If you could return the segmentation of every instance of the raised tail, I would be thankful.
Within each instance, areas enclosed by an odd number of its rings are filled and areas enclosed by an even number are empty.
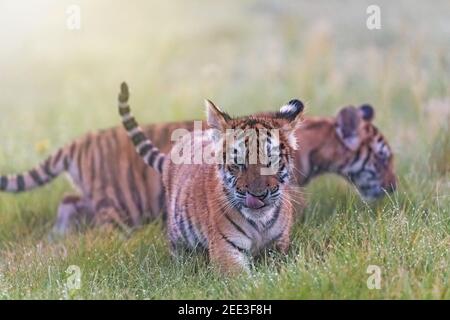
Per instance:
[[[118,105],[120,115],[122,119],[122,123],[135,147],[137,152],[147,165],[152,167],[160,173],[162,173],[163,168],[163,164],[167,156],[161,152],[158,148],[153,145],[151,141],[144,133],[131,113],[129,103],[128,105],[129,93],[127,84],[124,81],[121,85],[121,91],[118,97],[119,104]]]
[[[59,174],[68,169],[69,161],[64,148],[61,148],[54,154],[46,159],[44,162],[28,171],[18,174],[0,176],[0,192],[6,192],[17,193],[31,190],[44,185],[48,183],[58,176]]]

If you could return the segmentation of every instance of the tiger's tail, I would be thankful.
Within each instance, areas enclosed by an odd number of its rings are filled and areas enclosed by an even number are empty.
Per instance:
[[[71,163],[67,148],[62,147],[56,152],[39,165],[25,172],[17,174],[7,175],[0,175],[0,191],[3,192],[17,193],[31,190],[35,188],[40,187],[50,182],[64,171],[68,170],[70,163]]]
[[[144,133],[134,117],[131,113],[130,107],[128,103],[129,95],[129,90],[127,85],[124,81],[121,85],[121,91],[118,97],[118,107],[120,116],[121,116],[123,125],[126,130],[128,135],[133,143],[137,152],[147,165],[153,168],[161,174],[163,170],[163,164],[167,156],[161,152]]]

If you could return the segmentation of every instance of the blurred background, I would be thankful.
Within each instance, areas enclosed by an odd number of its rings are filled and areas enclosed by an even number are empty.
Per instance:
[[[126,80],[131,88],[133,109],[142,123],[204,118],[202,99],[209,98],[232,114],[239,115],[262,110],[273,110],[295,96],[306,102],[308,115],[332,115],[341,107],[351,104],[372,103],[376,109],[376,123],[389,139],[397,155],[397,168],[405,173],[436,166],[440,176],[448,170],[450,148],[448,127],[450,108],[450,1],[376,1],[381,9],[381,30],[368,30],[366,9],[373,1],[137,1],[83,1],[39,0],[32,3],[24,0],[2,0],[0,4],[0,37],[1,41],[0,66],[0,167],[3,172],[25,169],[53,150],[87,131],[117,125],[116,98],[120,82]],[[80,7],[81,29],[72,30],[66,25],[71,13],[65,12],[72,4]]]
[[[204,118],[203,98],[209,98],[231,114],[242,115],[264,110],[274,110],[294,97],[306,102],[307,115],[334,115],[344,105],[370,103],[377,109],[375,122],[393,147],[399,180],[398,192],[371,206],[361,201],[351,186],[341,179],[323,176],[304,189],[309,198],[305,221],[294,228],[292,253],[278,273],[277,259],[263,263],[255,277],[228,282],[213,277],[201,260],[173,261],[169,255],[161,225],[150,224],[129,238],[88,232],[84,235],[74,235],[59,244],[46,241],[56,216],[58,202],[72,189],[66,179],[59,179],[48,186],[22,195],[0,194],[0,298],[71,298],[65,287],[67,265],[78,264],[83,271],[83,286],[79,296],[86,298],[365,298],[449,298],[450,192],[450,0],[420,1],[349,1],[270,1],[266,0],[204,1],[182,0],[154,1],[0,0],[0,173],[18,172],[35,165],[56,149],[88,131],[119,125],[116,103],[120,82],[127,80],[132,92],[131,104],[138,119],[145,123]],[[383,266],[382,290],[366,290],[367,264]],[[381,30],[368,30],[366,8],[372,4],[381,7]],[[71,30],[68,25],[77,21],[71,8],[80,8],[80,29]]]

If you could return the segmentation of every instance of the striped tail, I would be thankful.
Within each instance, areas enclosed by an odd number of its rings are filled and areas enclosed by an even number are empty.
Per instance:
[[[160,173],[162,173],[164,160],[166,159],[165,154],[161,153],[159,149],[153,145],[151,141],[144,133],[131,113],[129,103],[128,105],[129,93],[127,84],[124,81],[121,85],[121,91],[118,98],[119,104],[118,103],[119,113],[122,118],[122,123],[134,145],[137,152],[147,165],[150,166]]]
[[[64,155],[66,149],[61,148],[53,155],[47,158],[43,163],[28,171],[20,174],[0,176],[0,191],[5,192],[17,193],[31,190],[44,185],[48,183],[58,176],[59,174],[68,169],[69,163],[67,155]]]

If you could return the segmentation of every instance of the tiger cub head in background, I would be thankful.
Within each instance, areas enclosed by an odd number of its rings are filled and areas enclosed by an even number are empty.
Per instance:
[[[396,177],[394,172],[393,155],[391,148],[382,134],[373,123],[375,113],[372,106],[365,104],[358,107],[350,106],[342,108],[334,118],[307,118],[297,133],[302,147],[298,152],[301,156],[297,157],[297,165],[299,169],[297,173],[297,179],[300,184],[305,184],[312,178],[320,174],[329,172],[338,174],[353,183],[363,199],[370,201],[380,198],[396,189]]]

